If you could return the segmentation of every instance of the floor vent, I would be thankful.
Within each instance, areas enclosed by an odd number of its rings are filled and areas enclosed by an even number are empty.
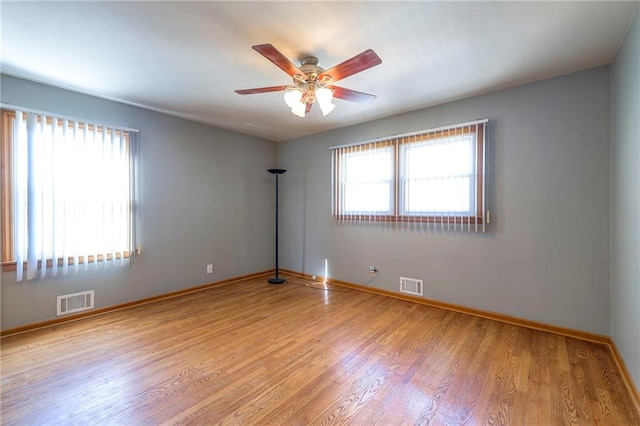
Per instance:
[[[400,292],[409,294],[413,295],[422,296],[423,294],[423,280],[416,279],[412,278],[400,277]]]
[[[87,291],[59,296],[57,298],[57,316],[92,309],[94,308],[94,291]]]

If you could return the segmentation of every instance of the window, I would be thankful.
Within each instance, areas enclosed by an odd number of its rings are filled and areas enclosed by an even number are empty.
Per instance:
[[[133,204],[133,149],[137,140],[137,132],[49,116],[40,113],[8,110],[2,110],[2,188],[3,238],[2,245],[3,267],[15,265],[17,280],[22,280],[26,264],[26,279],[46,276],[48,269],[53,276],[61,270],[65,274],[72,264],[75,269],[80,264],[104,264],[130,258],[134,247]]]
[[[484,225],[485,197],[485,120],[390,138],[386,140],[332,148],[333,152],[333,218],[340,221],[378,221],[431,223],[456,229],[478,229],[478,225]]]
[[[363,211],[378,215],[387,215],[393,212],[393,146],[388,145],[381,147],[353,151],[344,153],[342,160],[342,167],[343,173],[341,181],[341,191],[344,195],[343,204],[343,214],[353,215]]]

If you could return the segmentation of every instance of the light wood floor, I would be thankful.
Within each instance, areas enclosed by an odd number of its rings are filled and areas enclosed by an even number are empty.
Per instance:
[[[160,424],[352,424],[356,425],[467,424],[556,425],[569,424],[640,425],[640,417],[605,346],[340,287],[323,288],[300,278],[290,278],[286,285],[270,285],[263,277],[2,339],[2,425],[81,424],[155,425]]]

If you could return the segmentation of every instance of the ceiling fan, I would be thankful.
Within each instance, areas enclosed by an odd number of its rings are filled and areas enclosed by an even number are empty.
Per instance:
[[[260,44],[251,47],[293,78],[293,84],[249,89],[238,90],[234,91],[241,95],[283,91],[286,104],[291,108],[292,113],[303,118],[311,109],[313,102],[317,100],[322,112],[326,116],[336,107],[331,102],[333,97],[359,103],[368,103],[376,99],[375,95],[360,92],[333,85],[333,83],[340,80],[380,64],[382,61],[374,51],[369,49],[325,71],[318,65],[318,58],[311,56],[302,57],[300,68],[295,65],[271,44]]]

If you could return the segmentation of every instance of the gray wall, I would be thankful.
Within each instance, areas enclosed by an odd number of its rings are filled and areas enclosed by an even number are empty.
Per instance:
[[[611,245],[612,249],[611,280],[611,335],[625,361],[636,384],[640,383],[640,212],[640,14],[637,12],[612,68],[612,164]]]
[[[610,93],[610,67],[594,69],[304,138],[277,145],[279,165],[289,170],[282,180],[282,267],[323,276],[326,258],[329,277],[362,284],[369,280],[368,265],[376,265],[380,276],[369,285],[398,292],[400,275],[423,279],[426,298],[502,313],[605,335],[609,335]],[[480,118],[490,118],[490,205],[493,221],[486,234],[420,230],[410,226],[333,225],[330,215],[330,146],[338,145],[467,121]],[[337,108],[359,106],[342,103]]]
[[[95,270],[17,283],[14,272],[3,272],[1,294],[1,327],[5,329],[56,318],[56,296],[86,290],[95,290],[95,307],[106,307],[273,268],[273,178],[265,170],[276,165],[276,146],[273,142],[242,135],[154,112],[3,75],[1,79],[1,101],[6,103],[140,129],[140,178],[142,219],[141,226],[142,255],[138,257],[134,267]],[[214,274],[206,275],[207,263],[214,263]]]

